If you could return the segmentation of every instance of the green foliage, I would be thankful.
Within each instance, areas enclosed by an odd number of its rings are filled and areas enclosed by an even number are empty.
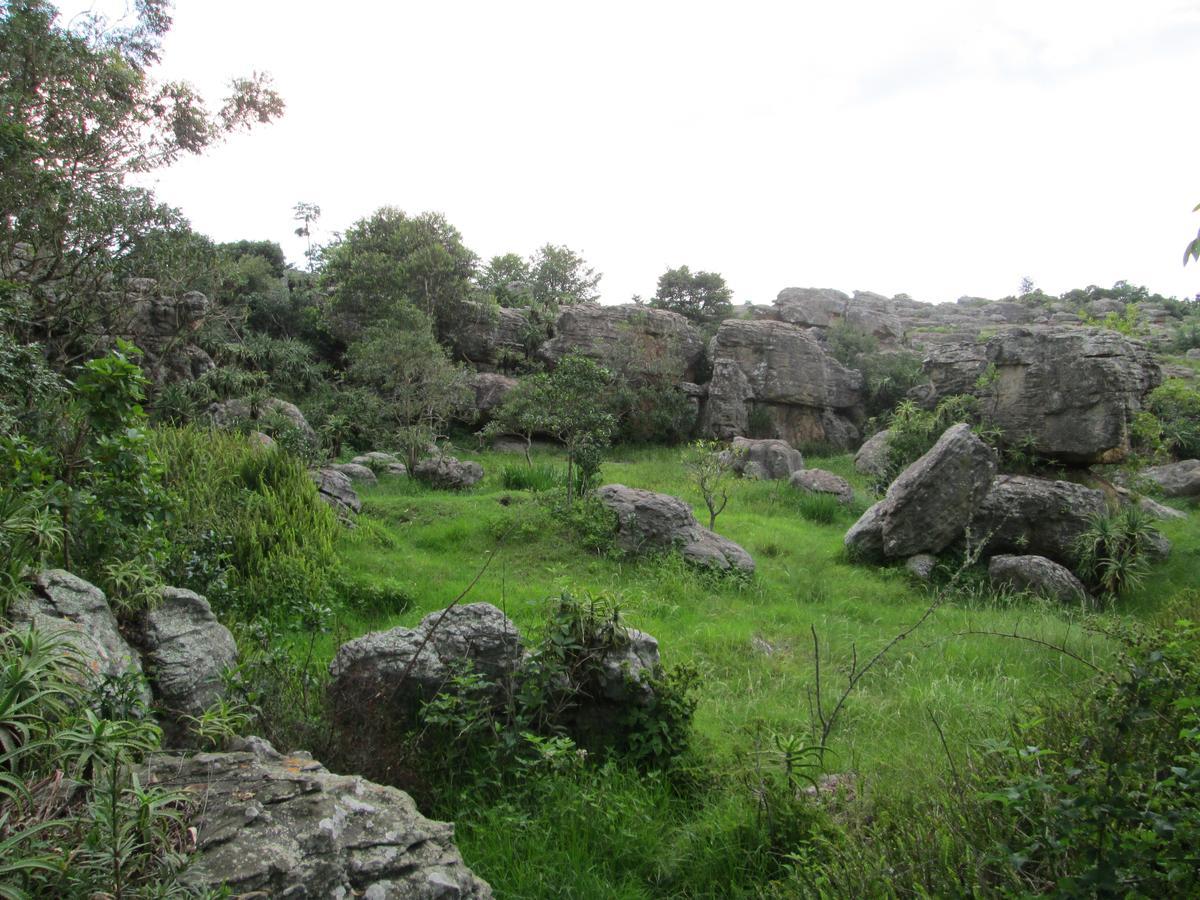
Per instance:
[[[500,482],[506,489],[536,492],[546,492],[565,486],[565,472],[557,467],[545,464],[531,465],[521,465],[507,464],[500,471]]]
[[[334,545],[338,527],[333,511],[319,500],[303,462],[281,450],[253,446],[238,434],[190,427],[159,429],[153,436],[156,453],[163,461],[163,483],[176,509],[165,529],[170,547],[163,574],[169,582],[205,594],[219,614],[232,612],[247,619],[259,614],[279,621],[297,621],[297,604],[336,605],[338,566]]]
[[[1101,327],[1118,332],[1127,336],[1134,336],[1137,332],[1139,321],[1139,309],[1136,303],[1127,303],[1123,314],[1112,312],[1107,313],[1102,321],[1087,314],[1082,314],[1082,321],[1084,325],[1094,327]]]
[[[413,217],[393,207],[382,207],[369,217],[360,220],[320,252],[320,282],[330,294],[325,314],[330,330],[345,346],[360,338],[372,325],[385,333],[391,323],[396,322],[404,329],[409,326],[406,309],[420,311],[442,335],[450,333],[465,301],[470,300],[476,256],[463,245],[460,232],[439,213],[425,213]]]
[[[1131,505],[1112,516],[1102,516],[1091,519],[1087,530],[1079,538],[1075,549],[1078,559],[1077,570],[1082,579],[1093,589],[1110,598],[1121,596],[1141,583],[1149,568],[1149,557],[1155,542],[1160,536],[1151,518],[1137,506]]]
[[[1200,348],[1200,321],[1194,317],[1191,320],[1177,327],[1173,335],[1171,349],[1178,353],[1184,353],[1191,349]]]
[[[96,711],[102,697],[90,688],[92,674],[65,637],[38,632],[9,630],[0,635],[0,894],[5,897],[167,896],[180,891],[175,877],[184,865],[184,803],[183,796],[141,783],[134,767],[159,744],[160,732],[148,719],[111,718]],[[52,789],[65,778],[72,790]]]
[[[599,298],[598,285],[602,275],[587,265],[586,260],[574,251],[564,245],[554,245],[548,243],[537,250],[530,260],[530,272],[529,295],[534,306],[552,313],[566,305],[595,303]]]
[[[846,323],[840,322],[828,329],[827,336],[831,352],[839,362],[862,373],[866,390],[864,407],[868,416],[883,415],[905,399],[911,389],[927,382],[920,355],[909,351],[879,351],[878,342],[873,335]]]
[[[124,22],[110,25],[100,14],[78,17],[69,25],[60,24],[55,8],[41,0],[6,3],[0,22],[0,106],[5,112],[2,146],[4,178],[0,188],[0,270],[13,274],[30,301],[29,329],[20,331],[22,341],[43,340],[49,357],[60,362],[96,349],[96,342],[120,316],[123,298],[105,283],[142,234],[178,225],[178,213],[155,202],[150,190],[130,186],[126,180],[202,151],[231,132],[278,117],[283,105],[264,76],[233,80],[229,96],[215,115],[208,112],[199,94],[185,82],[156,83],[149,74],[172,22],[164,0],[144,0]]]
[[[828,525],[843,520],[846,516],[846,509],[837,496],[829,493],[801,492],[795,501],[796,509],[804,519],[817,524]]]
[[[1162,441],[1167,450],[1181,459],[1200,457],[1200,391],[1181,379],[1170,379],[1150,393],[1146,400],[1147,411],[1156,417],[1161,428]]]
[[[732,292],[720,274],[700,271],[692,273],[686,265],[666,272],[658,278],[656,294],[647,302],[650,307],[672,311],[683,315],[699,327],[711,329],[733,314]]]
[[[955,424],[965,422],[977,424],[980,420],[979,401],[970,395],[955,395],[942,399],[933,410],[923,409],[911,400],[902,401],[887,418],[888,440],[888,471],[881,484],[889,484],[896,476],[930,449],[945,430]]]

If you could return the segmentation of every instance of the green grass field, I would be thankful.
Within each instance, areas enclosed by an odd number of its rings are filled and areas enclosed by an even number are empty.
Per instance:
[[[744,892],[764,873],[754,870],[754,853],[727,846],[754,805],[738,788],[776,734],[811,741],[815,628],[827,704],[841,691],[853,655],[862,663],[922,615],[931,603],[930,589],[913,583],[903,569],[853,565],[844,556],[841,537],[871,499],[847,456],[807,460],[855,483],[857,507],[824,524],[806,519],[800,496],[785,483],[737,482],[715,528],[754,555],[758,572],[749,583],[692,570],[673,558],[627,559],[589,553],[531,492],[504,490],[499,474],[505,465],[525,465],[520,455],[458,454],[481,461],[487,474],[481,485],[463,495],[433,491],[402,478],[362,491],[364,507],[357,529],[345,533],[339,549],[352,577],[408,600],[405,608],[342,621],[317,647],[327,659],[338,641],[370,630],[414,624],[426,613],[446,606],[489,564],[465,602],[486,601],[502,607],[528,637],[536,635],[552,600],[563,592],[614,597],[629,624],[657,636],[666,663],[689,662],[701,672],[695,752],[718,778],[684,804],[661,780],[613,775],[602,791],[623,792],[622,807],[641,811],[619,826],[604,821],[602,802],[585,803],[586,785],[562,795],[535,815],[502,805],[433,812],[455,815],[465,859],[504,896],[693,896]],[[826,770],[855,772],[860,798],[919,797],[942,784],[950,762],[1040,702],[1066,697],[1093,675],[1086,665],[1043,646],[998,635],[1013,632],[1067,647],[1084,659],[1104,665],[1113,651],[1106,640],[1083,627],[1092,614],[1023,597],[998,599],[971,574],[919,630],[893,648],[852,693],[830,741]],[[1175,615],[1168,601],[1195,586],[1200,566],[1200,526],[1194,513],[1186,521],[1163,524],[1176,550],[1120,608],[1100,614],[1160,619]],[[678,449],[620,450],[604,466],[601,479],[687,498],[703,522],[708,516],[678,463]],[[544,452],[534,462],[559,463],[558,457]]]

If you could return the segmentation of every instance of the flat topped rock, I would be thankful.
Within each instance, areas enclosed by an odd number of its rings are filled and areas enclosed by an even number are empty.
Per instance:
[[[708,568],[752,574],[755,568],[753,558],[736,543],[700,525],[686,502],[674,496],[613,484],[600,487],[596,494],[603,504],[618,515],[617,545],[630,553],[671,550],[679,553],[687,561]]]
[[[1044,557],[1035,555],[998,555],[989,559],[988,574],[993,584],[1032,592],[1049,598],[1066,602],[1081,602],[1089,599],[1086,589],[1076,576],[1067,568]]]

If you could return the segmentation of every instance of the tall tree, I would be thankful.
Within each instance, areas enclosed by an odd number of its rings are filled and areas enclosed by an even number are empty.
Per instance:
[[[733,315],[732,292],[720,274],[700,271],[693,274],[687,265],[674,269],[670,269],[659,277],[655,295],[649,302],[649,306],[680,313],[699,326],[711,326]]]
[[[127,178],[169,165],[183,155],[199,153],[231,132],[277,117],[284,105],[263,74],[232,80],[228,96],[214,114],[186,82],[157,82],[151,75],[171,23],[168,0],[138,0],[132,22],[112,24],[96,14],[79,17],[68,27],[60,23],[56,9],[44,0],[8,0],[0,3],[0,189],[0,276],[18,284],[26,308],[21,325],[27,338],[40,340],[57,359],[88,352],[98,338],[106,337],[121,306],[107,281],[140,236],[156,228],[178,227],[179,213],[157,202],[149,190],[128,185]]]
[[[597,287],[602,275],[587,265],[584,258],[566,246],[547,244],[537,250],[530,260],[531,278],[530,291],[534,304],[544,309],[556,311],[560,306],[573,304],[594,303],[600,298]]]
[[[348,231],[322,250],[321,280],[330,296],[327,315],[330,330],[347,345],[362,335],[370,325],[401,316],[405,308],[416,308],[432,320],[439,334],[444,335],[453,327],[463,304],[472,294],[476,255],[463,245],[461,233],[439,213],[424,213],[413,217],[394,207],[383,207],[367,218],[357,221]]]

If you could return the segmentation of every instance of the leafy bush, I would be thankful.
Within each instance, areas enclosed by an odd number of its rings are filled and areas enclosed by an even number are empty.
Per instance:
[[[980,422],[979,401],[970,395],[954,395],[945,398],[932,410],[925,410],[910,400],[902,401],[887,418],[888,438],[888,472],[883,483],[888,484],[901,472],[930,449],[945,430],[955,424],[964,422],[975,423]]]
[[[828,330],[827,337],[832,355],[844,365],[862,373],[866,390],[865,409],[868,416],[882,415],[902,401],[911,389],[927,381],[919,354],[903,350],[880,351],[877,339],[866,331],[843,322],[836,324]]]
[[[206,594],[216,609],[249,618],[259,614],[275,618],[286,616],[300,601],[335,606],[338,565],[334,544],[338,526],[333,511],[319,499],[303,463],[281,449],[256,447],[237,434],[192,426],[160,429],[153,435],[155,450],[164,463],[163,482],[175,505],[175,512],[165,530],[171,544],[164,571],[170,582]]]
[[[1167,449],[1181,459],[1200,457],[1200,392],[1183,380],[1171,379],[1150,393],[1146,401],[1147,410],[1157,418],[1161,428],[1162,439]]]
[[[829,525],[847,517],[846,509],[835,495],[827,493],[816,493],[802,492],[795,500],[796,507],[802,517],[811,522],[818,524]]]
[[[1114,516],[1101,516],[1092,519],[1088,529],[1079,537],[1076,547],[1079,574],[1092,589],[1108,597],[1117,597],[1139,584],[1148,570],[1148,558],[1154,542],[1160,536],[1150,517],[1138,507],[1130,505]]]

